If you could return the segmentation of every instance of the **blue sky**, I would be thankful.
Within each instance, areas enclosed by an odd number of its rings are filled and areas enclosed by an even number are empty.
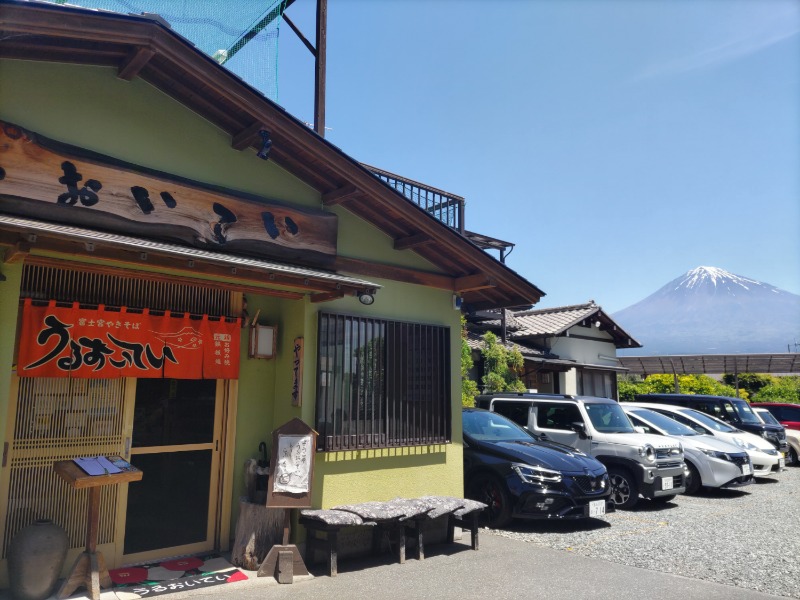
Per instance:
[[[466,228],[517,244],[506,264],[547,292],[538,308],[595,301],[611,312],[630,306],[688,270],[701,265],[718,267],[800,294],[800,5],[792,0],[328,0],[327,139],[358,160],[466,197]],[[313,60],[286,25],[280,32],[279,103],[308,123],[313,120]],[[313,41],[314,0],[297,0],[287,13]]]

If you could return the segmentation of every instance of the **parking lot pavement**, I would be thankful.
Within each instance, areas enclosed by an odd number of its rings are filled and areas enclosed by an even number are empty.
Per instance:
[[[543,596],[551,600],[594,600],[598,597],[613,597],[617,600],[732,600],[788,597],[800,598],[800,504],[800,467],[792,468],[769,480],[735,491],[704,492],[697,496],[678,496],[674,502],[659,506],[644,501],[635,511],[620,511],[600,519],[566,522],[518,522],[504,531],[482,530],[479,551],[469,549],[467,535],[461,543],[427,545],[425,561],[409,559],[403,566],[392,561],[389,555],[339,561],[339,577],[329,578],[320,564],[310,566],[314,576],[298,577],[292,585],[279,585],[273,577],[257,578],[255,572],[248,572],[250,579],[225,586],[168,595],[170,600],[211,598],[297,600],[336,596],[350,599],[463,600],[487,596],[499,600]],[[117,600],[113,592],[105,592],[102,600]],[[0,599],[9,597],[0,590]]]
[[[472,551],[465,541],[451,545],[438,544],[426,547],[426,558],[422,561],[410,559],[403,565],[391,562],[388,555],[367,559],[352,559],[339,562],[339,576],[332,579],[313,567],[316,577],[286,585],[277,584],[273,578],[262,578],[226,585],[223,594],[226,599],[253,600],[317,600],[322,597],[356,599],[407,600],[466,600],[477,598],[500,600],[546,597],[550,600],[595,600],[599,597],[612,597],[617,600],[756,600],[776,597],[749,590],[611,563],[484,532],[481,537],[480,551]],[[221,595],[218,587],[202,591],[170,595],[171,600],[217,598]]]
[[[695,496],[679,496],[672,502],[660,505],[644,501],[633,511],[619,511],[592,522],[517,523],[498,534],[534,545],[621,564],[779,595],[800,598],[800,467],[791,467],[785,471],[738,490],[704,491]]]
[[[800,494],[800,468],[793,468],[772,479],[735,491],[704,492],[696,496],[679,496],[674,502],[659,506],[645,501],[635,511],[620,511],[598,520],[548,523],[520,522],[503,531],[482,530],[479,552],[470,550],[465,540],[453,545],[439,544],[426,547],[426,560],[409,559],[403,566],[393,562],[388,555],[339,561],[339,577],[326,577],[320,564],[310,567],[316,577],[299,578],[291,585],[278,585],[273,578],[254,578],[225,586],[224,598],[247,600],[282,599],[302,600],[330,596],[354,598],[462,600],[487,596],[499,600],[542,596],[552,600],[594,600],[598,597],[613,597],[617,600],[727,600],[800,597],[800,519],[797,514]],[[208,591],[170,595],[175,600],[219,597],[219,587]]]

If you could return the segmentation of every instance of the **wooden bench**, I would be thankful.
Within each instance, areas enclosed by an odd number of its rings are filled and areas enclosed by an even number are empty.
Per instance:
[[[383,535],[388,534],[390,547],[397,545],[397,561],[404,564],[408,529],[414,532],[418,559],[424,559],[424,532],[427,522],[446,515],[448,519],[447,540],[452,543],[454,539],[454,528],[456,524],[467,524],[472,536],[471,547],[478,550],[478,516],[486,505],[476,501],[450,497],[428,496],[420,498],[408,499],[399,498],[386,502],[369,502],[358,504],[338,506],[328,510],[301,510],[299,522],[307,529],[306,562],[310,563],[315,551],[321,550],[327,554],[329,576],[336,576],[338,571],[338,534],[342,528],[366,526],[373,528],[372,543],[372,553],[379,553]]]

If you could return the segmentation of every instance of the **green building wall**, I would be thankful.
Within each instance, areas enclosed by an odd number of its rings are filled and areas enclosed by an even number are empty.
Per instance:
[[[361,305],[354,296],[321,304],[246,293],[250,316],[260,309],[260,321],[278,326],[277,356],[273,360],[248,359],[244,335],[238,394],[233,499],[244,493],[243,465],[246,459],[258,457],[259,442],[270,444],[272,429],[297,416],[313,426],[315,414],[317,319],[320,310],[449,326],[451,347],[452,443],[417,447],[316,454],[313,506],[326,508],[341,503],[428,494],[463,495],[459,365],[460,335],[459,312],[452,309],[452,292],[386,280],[373,280],[382,286],[372,307]],[[322,208],[320,193],[271,162],[260,161],[252,150],[233,151],[229,136],[142,80],[121,81],[113,69],[0,59],[0,118],[51,138],[143,166],[184,177],[307,207]],[[332,209],[339,217],[338,250],[340,255],[432,271],[437,270],[413,252],[393,250],[391,238],[338,205]],[[0,282],[0,330],[6,333],[0,339],[0,414],[7,415],[10,372],[16,326],[20,265],[3,265],[6,282]],[[296,337],[303,337],[305,345],[302,407],[291,407],[291,344]],[[235,524],[238,501],[234,501],[232,520]]]

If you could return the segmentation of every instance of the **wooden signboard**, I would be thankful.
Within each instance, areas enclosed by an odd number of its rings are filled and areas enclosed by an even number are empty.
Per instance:
[[[311,508],[311,492],[317,433],[298,417],[276,429],[273,434],[270,471],[268,485],[266,506],[272,508]]]
[[[273,437],[271,459],[266,505],[268,509],[286,508],[311,508],[311,493],[317,433],[299,418],[295,418],[273,431]],[[284,510],[284,521],[283,544],[273,546],[260,566],[258,572],[258,577],[273,576],[280,583],[292,583],[294,575],[307,575],[308,571],[296,546],[289,543],[291,510]]]
[[[304,337],[298,337],[294,339],[293,346],[292,371],[292,406],[298,407],[302,405],[302,386],[303,372],[304,350]]]
[[[296,206],[211,186],[125,162],[45,138],[14,125],[0,121],[0,194],[5,212],[46,221],[82,226],[189,245],[208,250],[222,251],[275,259],[306,265],[333,268],[337,243],[337,216],[333,213]]]

